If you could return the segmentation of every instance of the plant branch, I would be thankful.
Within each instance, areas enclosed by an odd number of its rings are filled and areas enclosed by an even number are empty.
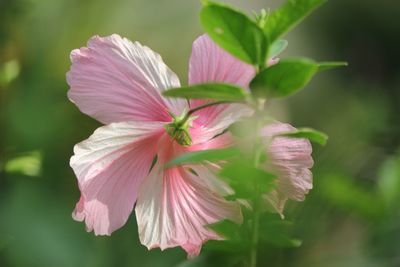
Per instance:
[[[253,206],[252,231],[251,240],[251,246],[249,263],[249,267],[257,267],[257,259],[259,228],[259,224],[261,209],[261,203],[262,199],[260,191],[257,183],[254,187],[255,195],[254,193]],[[259,136],[254,144],[254,154],[253,159],[255,168],[259,167],[263,147],[261,143],[263,142]],[[262,126],[262,120],[258,119],[256,125],[256,132],[258,136]],[[258,105],[257,112],[262,114],[264,107],[264,101],[259,101]]]
[[[190,117],[192,115],[196,112],[202,109],[217,105],[226,104],[231,104],[235,103],[238,104],[246,104],[245,102],[241,102],[223,101],[217,101],[215,102],[210,102],[206,104],[202,105],[199,106],[189,110],[188,112],[182,120],[181,123],[184,124]]]

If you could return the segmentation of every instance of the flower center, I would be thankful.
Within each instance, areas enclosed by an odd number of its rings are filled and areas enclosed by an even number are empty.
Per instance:
[[[166,125],[165,124],[165,129],[172,139],[173,139],[178,143],[183,146],[188,146],[192,145],[192,139],[189,132],[189,129],[192,125],[192,121],[197,118],[195,117],[191,117],[186,114],[186,112],[182,112],[184,113],[180,116],[177,116],[171,113],[169,114],[172,116],[173,120],[172,122]]]

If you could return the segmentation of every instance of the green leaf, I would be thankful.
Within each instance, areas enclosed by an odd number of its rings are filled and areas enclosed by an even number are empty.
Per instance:
[[[291,137],[296,138],[306,138],[313,142],[315,142],[321,145],[325,145],[327,143],[328,137],[325,133],[309,128],[300,128],[295,131],[281,134],[281,136]]]
[[[265,242],[266,243],[271,244],[276,247],[282,247],[286,248],[297,247],[301,246],[302,241],[298,239],[292,238],[290,234],[293,224],[289,221],[283,219],[276,214],[264,213],[260,219],[260,228],[264,230],[260,232],[259,238],[261,242]]]
[[[247,254],[248,250],[250,246],[249,237],[248,239],[249,233],[244,224],[240,225],[229,220],[225,220],[212,224],[206,226],[209,228],[226,239],[223,241],[211,241],[207,242],[205,247],[209,250],[234,253],[234,255],[238,256]],[[217,265],[220,266],[233,266],[231,265]]]
[[[31,152],[25,153],[20,156],[11,159],[6,162],[4,168],[6,172],[11,173],[17,173],[29,176],[39,176],[41,172],[42,158],[42,154],[38,151],[33,151]]]
[[[227,239],[233,240],[237,240],[240,239],[239,232],[240,234],[240,225],[237,224],[232,221],[228,220],[224,220],[213,224],[207,225],[207,228],[209,228],[221,236]]]
[[[277,56],[283,52],[287,47],[288,45],[288,41],[286,40],[280,39],[276,41],[271,45],[269,53],[269,57],[272,58]]]
[[[308,15],[314,10],[328,0],[288,0],[285,4],[273,12],[269,17],[265,25],[264,30],[270,41],[272,42],[274,41],[297,25],[299,23]]]
[[[274,189],[275,186],[274,181],[276,178],[276,176],[261,169],[256,168],[251,164],[244,159],[241,159],[227,164],[222,168],[219,174],[221,178],[227,181],[233,189],[235,193],[233,196],[228,196],[227,199],[230,200],[239,198],[242,199],[248,199],[253,198],[256,191],[260,193],[260,194],[267,193]]]
[[[248,94],[241,88],[233,85],[218,83],[208,83],[204,84],[200,84],[186,87],[176,88],[168,90],[163,93],[164,96],[183,98],[192,99],[211,99],[221,101],[230,101],[232,102],[237,101],[237,102],[246,100]]]
[[[200,16],[201,23],[204,30],[217,44],[230,53],[243,61],[251,64],[265,66],[268,44],[266,37],[261,28],[254,22],[244,14],[225,5],[215,3],[207,2],[201,11]]]
[[[253,80],[250,85],[251,90],[256,96],[268,98],[269,97],[284,97],[294,93],[302,88],[309,83],[311,79],[316,73],[318,69],[318,65],[314,61],[307,59],[285,59],[287,60],[282,60],[278,63],[260,72]]]
[[[335,68],[348,66],[348,63],[346,62],[322,62],[318,64],[318,70],[321,71],[327,70]]]
[[[236,149],[232,148],[228,148],[226,149],[215,149],[198,151],[190,152],[184,154],[172,160],[165,165],[166,169],[167,168],[177,165],[181,165],[185,164],[196,163],[204,161],[213,161],[226,160],[234,157],[239,155],[240,151]]]

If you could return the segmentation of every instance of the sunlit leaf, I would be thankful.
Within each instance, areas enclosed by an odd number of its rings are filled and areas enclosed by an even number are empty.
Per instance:
[[[346,62],[322,62],[318,64],[318,70],[321,71],[337,68],[342,67],[348,66],[348,63]]]
[[[285,59],[287,60],[282,60],[278,63],[260,72],[253,80],[250,85],[251,90],[256,96],[268,98],[271,97],[284,97],[294,93],[301,89],[308,84],[317,71],[319,66],[314,61],[307,59]]]
[[[165,167],[168,168],[177,165],[196,163],[204,161],[213,161],[226,160],[239,155],[240,154],[239,150],[232,148],[229,148],[225,149],[217,149],[197,151],[189,152],[182,155],[174,159],[167,163]]]
[[[240,59],[248,63],[255,65],[264,65],[266,60],[268,45],[266,37],[261,28],[254,22],[244,14],[225,5],[215,3],[207,2],[202,9],[200,15],[201,23],[205,31],[217,44],[230,53]]]
[[[165,91],[163,95],[171,97],[183,98],[192,99],[211,99],[221,101],[245,101],[248,95],[242,88],[233,85],[216,83],[207,83],[205,84],[200,84],[191,86],[172,89]]]
[[[271,13],[264,27],[264,30],[272,43],[274,41],[297,25],[299,23],[308,15],[314,10],[328,0],[288,0],[285,4]]]
[[[11,82],[16,78],[17,78],[20,72],[20,66],[17,60],[12,60],[8,62],[7,62],[2,66],[0,66],[0,85],[5,85]]]
[[[283,136],[297,138],[304,138],[308,139],[313,142],[315,142],[321,145],[325,145],[327,143],[328,137],[325,133],[315,130],[311,128],[300,128],[295,131],[290,132],[281,134]]]
[[[39,176],[41,172],[42,158],[42,154],[38,151],[34,151],[32,152],[24,153],[24,154],[17,157],[11,159],[6,162],[4,168],[6,172],[11,173],[16,173],[23,174],[29,176]]]

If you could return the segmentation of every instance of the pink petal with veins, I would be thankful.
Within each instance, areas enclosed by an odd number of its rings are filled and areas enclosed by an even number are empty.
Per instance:
[[[156,154],[157,142],[163,130],[162,123],[142,122],[120,122],[101,127],[95,131],[91,137],[75,146],[74,155],[71,159],[70,163],[78,179],[81,196],[73,214],[74,220],[85,221],[88,232],[94,230],[96,235],[108,235],[125,224],[132,210],[137,198],[139,187],[148,174],[153,160]]]
[[[68,96],[78,107],[83,112],[105,124],[124,121],[170,121],[169,110],[179,115],[186,105],[185,101],[172,98],[163,98],[160,93],[169,88],[180,86],[178,77],[165,65],[160,56],[147,47],[137,42],[133,43],[127,39],[115,34],[107,37],[96,36],[90,39],[86,47],[76,49],[71,52],[72,67],[67,74],[67,81],[70,87]]]

